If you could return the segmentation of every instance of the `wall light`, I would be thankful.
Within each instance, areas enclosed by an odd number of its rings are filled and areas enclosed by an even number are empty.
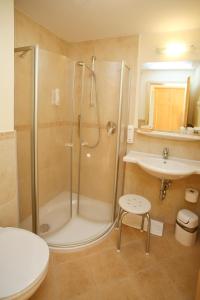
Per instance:
[[[162,48],[158,48],[156,49],[159,54],[165,55],[171,57],[175,57],[180,56],[185,53],[194,49],[194,46],[189,46],[184,43],[171,43],[166,46],[167,47]]]

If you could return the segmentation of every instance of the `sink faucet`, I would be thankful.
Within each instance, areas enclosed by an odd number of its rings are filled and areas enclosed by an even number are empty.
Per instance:
[[[169,154],[169,150],[166,146],[163,150],[162,156],[163,154],[163,159],[168,159]]]

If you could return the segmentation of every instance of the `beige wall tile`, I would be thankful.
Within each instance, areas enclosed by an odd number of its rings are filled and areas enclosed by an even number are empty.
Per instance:
[[[8,139],[4,138],[5,139],[0,140],[0,195],[0,226],[18,226],[18,208],[17,185],[17,177],[16,154],[16,145],[15,134],[13,137]]]
[[[200,181],[198,175],[194,175],[181,180],[173,181],[171,186],[167,193],[167,197],[163,201],[159,200],[160,180],[148,174],[139,167],[134,164],[126,163],[125,184],[125,193],[134,193],[142,195],[148,198],[152,204],[152,209],[151,213],[152,217],[161,221],[173,224],[175,223],[177,211],[184,207],[196,212],[200,217],[200,203],[194,204],[190,204],[184,201],[184,194],[185,188],[190,187],[196,188],[200,191]],[[142,151],[148,153],[162,154],[163,148],[168,146],[169,150],[169,154],[172,156],[190,159],[198,160],[200,159],[199,142],[185,142],[151,138],[136,133],[134,143],[128,147],[128,150]]]
[[[97,60],[102,61],[120,61],[124,60],[129,66],[131,68],[130,73],[130,80],[131,84],[130,89],[131,90],[130,97],[130,114],[129,116],[130,122],[133,122],[133,119],[135,108],[136,80],[137,80],[137,66],[138,50],[139,38],[136,34],[132,36],[115,38],[110,38],[98,40],[82,42],[78,43],[71,43],[69,48],[66,54],[73,59],[78,60],[83,60],[90,63],[92,55],[96,56]]]
[[[200,215],[200,201],[196,204],[191,204],[184,201],[184,194],[185,188],[190,187],[196,188],[200,190],[200,183],[198,175],[194,175],[184,179],[178,180],[173,181],[171,186],[167,193],[166,197],[162,202],[159,198],[160,180],[148,174],[139,167],[134,164],[126,164],[125,183],[125,193],[133,193],[141,195],[145,197],[151,201],[152,206],[151,210],[151,214],[152,218],[168,223],[173,224],[175,223],[177,213],[179,209],[184,208],[190,209]]]
[[[133,144],[128,146],[128,150],[142,151],[143,152],[149,153],[160,154],[161,156],[164,147],[168,147],[169,149],[169,155],[172,156],[189,159],[196,160],[200,160],[200,142],[191,142],[179,141],[164,139],[148,137],[140,134],[135,133],[135,139]]]
[[[0,226],[5,227],[9,226],[10,227],[17,227],[18,225],[18,219],[19,221],[18,214],[18,204],[16,200],[12,200],[5,203],[2,205],[0,205],[0,210],[1,208],[0,215]]]

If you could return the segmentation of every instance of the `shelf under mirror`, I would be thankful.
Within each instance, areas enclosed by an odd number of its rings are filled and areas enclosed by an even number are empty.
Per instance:
[[[153,131],[147,131],[139,129],[138,128],[137,133],[147,136],[157,138],[161,138],[173,140],[187,141],[196,142],[200,142],[200,135],[196,134],[187,134],[175,132],[166,132],[151,130]]]

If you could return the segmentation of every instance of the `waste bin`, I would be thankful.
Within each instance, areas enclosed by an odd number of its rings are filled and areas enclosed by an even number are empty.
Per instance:
[[[198,229],[198,216],[194,213],[189,210],[185,209],[182,209],[178,212],[176,222],[175,237],[178,242],[185,246],[192,246],[196,241]]]

